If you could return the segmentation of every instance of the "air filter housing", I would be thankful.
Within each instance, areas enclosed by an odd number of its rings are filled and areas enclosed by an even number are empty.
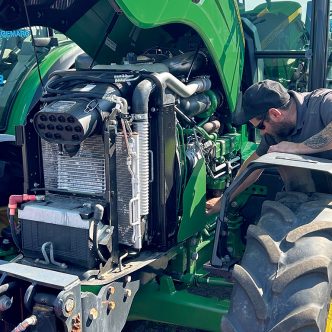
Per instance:
[[[34,116],[34,126],[39,136],[43,139],[52,143],[77,145],[87,138],[95,133],[99,132],[102,124],[102,114],[105,112],[110,113],[114,104],[114,103],[104,100],[95,100],[87,101],[78,99],[77,101],[69,100],[55,101],[47,105]]]

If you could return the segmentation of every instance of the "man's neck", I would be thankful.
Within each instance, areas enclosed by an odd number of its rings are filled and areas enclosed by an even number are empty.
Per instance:
[[[288,114],[288,121],[294,125],[294,129],[295,128],[297,121],[297,109],[295,100],[292,97],[291,99],[291,103],[290,108]]]

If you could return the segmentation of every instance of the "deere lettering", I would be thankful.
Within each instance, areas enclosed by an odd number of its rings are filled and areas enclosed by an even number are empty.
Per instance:
[[[0,31],[0,39],[8,39],[14,37],[20,37],[25,38],[29,36],[31,34],[29,30],[21,30],[3,31],[4,30]]]

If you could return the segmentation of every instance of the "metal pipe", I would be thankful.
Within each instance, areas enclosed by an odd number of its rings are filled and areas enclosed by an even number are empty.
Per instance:
[[[169,73],[166,72],[162,73],[158,73],[154,74],[160,81],[160,82],[165,84],[169,88],[180,96],[186,98],[191,96],[197,92],[203,92],[209,90],[211,87],[211,83],[210,79],[206,77],[198,78],[186,85],[184,84],[174,76]]]
[[[98,242],[97,231],[98,233],[98,225],[101,221],[103,217],[104,212],[104,208],[102,205],[98,204],[96,204],[94,209],[94,213],[93,217],[94,221],[93,230],[93,245],[95,252],[98,256],[101,261],[105,263],[107,260],[102,254],[99,249]]]
[[[142,216],[149,214],[149,182],[150,178],[149,173],[149,134],[148,111],[148,105],[150,96],[156,85],[150,79],[145,79],[138,84],[135,89],[133,95],[133,106],[132,110],[133,116],[133,128],[139,135],[139,162],[140,166],[139,173],[140,199],[140,212]]]
[[[31,316],[27,318],[23,321],[16,327],[11,331],[13,332],[21,332],[25,331],[28,327],[33,326],[37,324],[37,317],[34,315]]]
[[[200,284],[215,286],[229,287],[233,287],[234,285],[233,283],[226,281],[220,278],[214,277],[197,277],[196,280],[197,283]]]
[[[0,294],[2,294],[13,288],[14,288],[14,287],[16,284],[16,282],[11,282],[4,284],[0,286]]]

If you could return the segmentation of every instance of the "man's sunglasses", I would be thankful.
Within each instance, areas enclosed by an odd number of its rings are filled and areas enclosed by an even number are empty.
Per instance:
[[[265,121],[267,117],[267,113],[265,113],[263,117],[260,121],[257,126],[253,126],[257,129],[262,130],[266,129],[265,128],[264,121]]]

